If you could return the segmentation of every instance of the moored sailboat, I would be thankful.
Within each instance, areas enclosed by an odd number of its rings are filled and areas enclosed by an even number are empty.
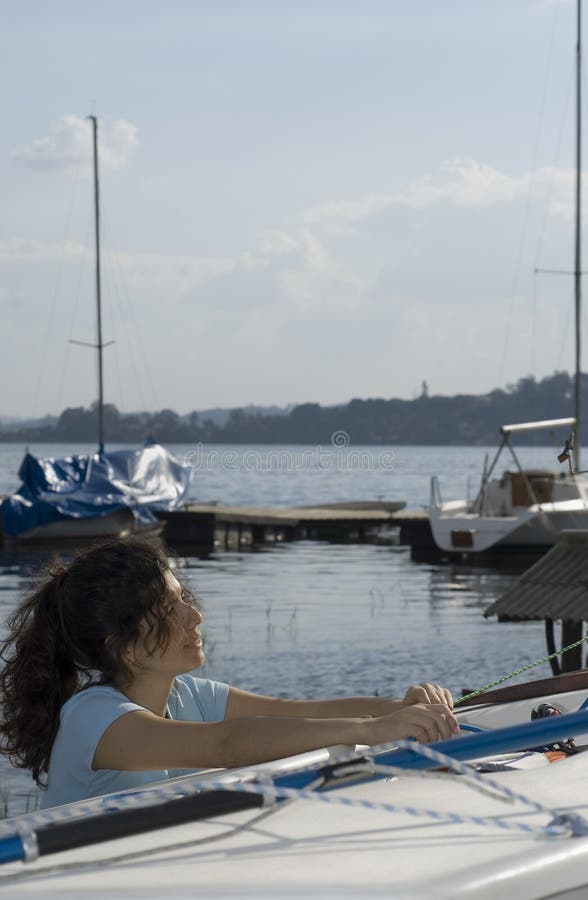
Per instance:
[[[170,511],[180,507],[187,495],[190,477],[189,468],[163,447],[149,440],[142,449],[106,452],[104,445],[104,426],[103,353],[102,318],[98,144],[98,129],[96,116],[88,116],[92,124],[93,146],[93,182],[95,237],[96,321],[96,345],[98,369],[98,451],[93,454],[74,454],[59,458],[38,458],[27,451],[18,473],[22,483],[15,493],[5,498],[0,507],[3,534],[18,541],[69,540],[119,536],[148,531],[161,531],[163,527],[156,516],[156,511]]]
[[[431,529],[437,547],[444,552],[470,554],[492,551],[542,552],[555,544],[558,535],[564,529],[582,529],[588,527],[588,480],[580,468],[581,410],[581,266],[582,138],[582,80],[581,3],[577,1],[576,83],[575,235],[574,240],[574,280],[575,334],[574,414],[572,418],[504,425],[501,429],[502,442],[488,471],[484,470],[479,491],[474,500],[442,501],[437,479],[432,477],[429,510]],[[559,458],[560,462],[570,461],[569,471],[557,473],[522,469],[510,440],[512,434],[544,429],[553,429],[559,426],[572,427],[572,431]],[[490,479],[501,453],[506,447],[510,451],[517,471],[506,471],[499,477]]]
[[[483,553],[491,550],[499,552],[542,552],[555,544],[557,537],[564,529],[588,529],[588,481],[585,476],[570,469],[557,474],[551,471],[523,469],[511,441],[512,435],[562,427],[577,427],[576,418],[506,425],[501,428],[502,442],[488,470],[484,471],[477,496],[473,500],[441,501],[438,479],[432,478],[429,511],[431,530],[437,547],[446,553]],[[491,478],[502,452],[508,448],[515,465],[515,471],[506,470],[500,477]],[[559,455],[566,460],[569,453],[565,452]]]

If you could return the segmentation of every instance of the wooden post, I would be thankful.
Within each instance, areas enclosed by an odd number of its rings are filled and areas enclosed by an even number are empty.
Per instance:
[[[265,528],[263,524],[254,523],[251,527],[252,544],[259,544],[265,542]]]
[[[583,623],[565,618],[562,622],[561,636],[562,648],[574,642],[582,639],[583,635]],[[582,644],[560,657],[560,666],[562,672],[567,672],[576,671],[582,669],[583,644]]]

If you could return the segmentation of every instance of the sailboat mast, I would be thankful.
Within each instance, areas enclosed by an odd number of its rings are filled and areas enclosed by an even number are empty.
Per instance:
[[[102,331],[101,288],[100,239],[100,218],[99,195],[97,123],[97,119],[94,115],[88,117],[92,123],[93,133],[94,192],[95,232],[95,266],[96,288],[97,323],[98,380],[98,431],[99,453],[104,453],[103,403],[103,367],[102,354],[103,350]]]
[[[581,421],[580,409],[581,397],[581,241],[581,216],[582,184],[581,180],[582,164],[582,150],[581,69],[581,0],[577,0],[577,36],[576,59],[576,186],[575,209],[575,260],[574,271],[575,293],[575,354],[576,362],[575,375],[574,414],[576,421],[574,459],[574,464],[575,471],[580,471],[580,443]]]

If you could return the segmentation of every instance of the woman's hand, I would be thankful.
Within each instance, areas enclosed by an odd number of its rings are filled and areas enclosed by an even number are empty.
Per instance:
[[[403,705],[422,704],[440,704],[444,705],[450,709],[453,709],[453,699],[450,691],[438,685],[427,683],[421,683],[423,684],[413,685],[408,689],[402,702]]]
[[[366,741],[370,744],[377,744],[406,739],[413,738],[421,742],[429,742],[447,739],[459,733],[459,725],[446,703],[428,704],[414,703],[404,707],[396,712],[374,719],[366,720],[366,730],[369,736]]]

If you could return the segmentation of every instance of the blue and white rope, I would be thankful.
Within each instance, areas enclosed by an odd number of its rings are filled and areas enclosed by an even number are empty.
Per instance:
[[[508,821],[498,816],[469,816],[458,813],[442,812],[436,810],[339,796],[328,792],[319,792],[311,790],[289,788],[250,782],[226,784],[220,781],[207,785],[209,789],[220,789],[261,795],[270,803],[280,800],[306,800],[374,811],[382,811],[395,814],[403,814],[415,818],[428,818],[442,824],[471,824],[484,827],[497,827],[503,830],[521,832],[531,835],[566,837],[573,836],[573,827],[562,818],[561,824],[548,823],[544,826],[535,826],[522,822]],[[553,820],[558,814],[549,810],[545,810]]]
[[[450,824],[473,824],[479,826],[491,826],[532,834],[569,835],[575,831],[567,822],[540,827],[518,822],[508,822],[500,817],[469,816],[457,813],[444,813],[431,809],[358,799],[337,795],[329,791],[283,787],[275,784],[269,774],[255,773],[255,780],[231,780],[224,778],[202,781],[179,782],[155,788],[107,796],[100,801],[90,801],[25,815],[0,822],[0,838],[20,832],[29,832],[46,825],[81,818],[102,812],[106,814],[132,808],[146,808],[159,805],[174,799],[220,790],[260,794],[268,804],[285,799],[306,799],[349,807],[404,814]],[[510,803],[518,802],[529,807],[536,813],[548,815],[552,820],[558,816],[558,812],[476,771],[471,767],[425,745],[410,741],[399,741],[394,743],[375,746],[364,751],[350,751],[340,754],[329,762],[329,766],[366,762],[366,766],[356,770],[360,773],[386,775],[401,772],[406,775],[406,770],[397,769],[390,764],[378,765],[373,756],[393,749],[407,749],[465,777],[467,785],[485,793],[492,791],[495,798]],[[299,769],[297,773],[316,770],[316,764]]]

